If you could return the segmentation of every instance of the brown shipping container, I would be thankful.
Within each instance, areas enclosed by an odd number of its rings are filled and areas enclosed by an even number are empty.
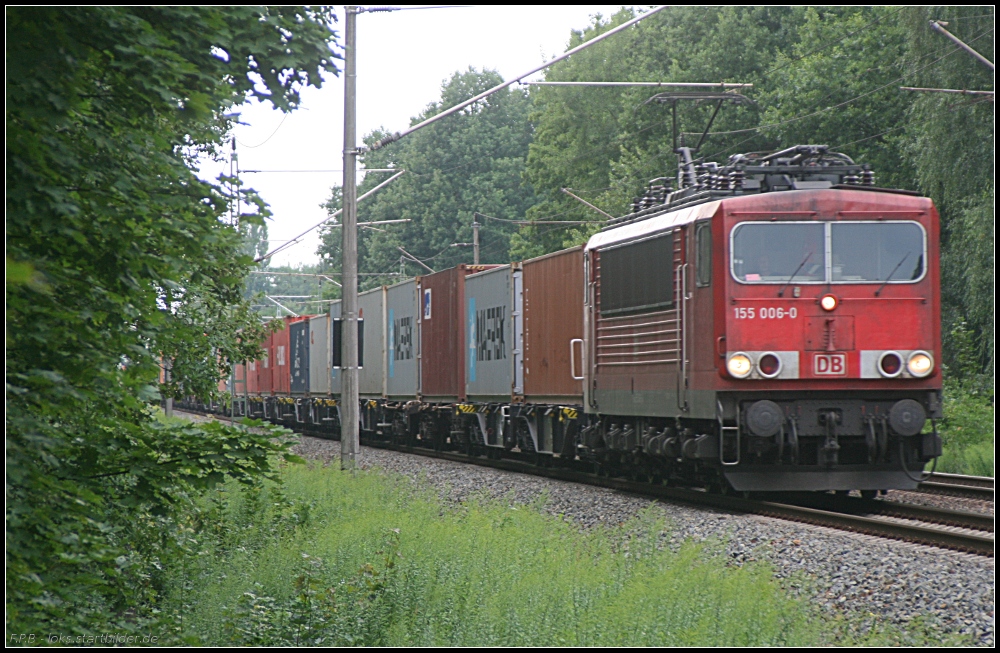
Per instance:
[[[525,401],[531,403],[567,403],[582,404],[583,382],[572,378],[571,363],[571,340],[583,338],[584,259],[582,246],[523,262],[524,386]],[[583,375],[582,346],[576,343],[572,354],[575,359],[575,375]]]
[[[418,298],[419,308],[421,355],[420,361],[421,395],[426,401],[462,401],[465,396],[465,354],[464,287],[466,275],[498,267],[494,265],[461,265],[454,268],[420,277]]]
[[[290,328],[292,324],[307,320],[312,316],[290,316],[283,318],[284,328],[273,333],[272,386],[275,395],[289,396],[291,388],[291,363]]]

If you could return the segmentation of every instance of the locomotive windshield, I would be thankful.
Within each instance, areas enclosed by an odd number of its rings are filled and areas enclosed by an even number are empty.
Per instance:
[[[804,223],[744,223],[736,227],[733,233],[733,273],[737,280],[750,283],[785,282],[793,275],[795,280],[801,282],[821,282],[825,281],[824,258],[824,224],[817,222]]]
[[[865,282],[906,281],[917,280],[923,276],[924,260],[923,253],[923,231],[917,223],[845,223],[831,223],[832,280],[844,282]]]
[[[923,228],[916,222],[860,222],[746,222],[735,226],[731,238],[731,267],[733,278],[742,283],[885,283],[903,283],[922,279],[925,269],[925,236]]]

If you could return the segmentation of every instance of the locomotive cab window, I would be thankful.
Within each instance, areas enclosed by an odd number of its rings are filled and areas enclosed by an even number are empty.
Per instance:
[[[871,282],[884,283],[915,281],[923,277],[925,264],[923,228],[916,222],[842,222],[830,224],[831,235],[832,277],[833,282],[860,283]]]
[[[843,221],[836,222],[747,222],[736,225],[731,234],[731,274],[736,281],[749,284],[822,283],[913,283],[923,278],[926,270],[926,233],[918,222],[902,221]]]
[[[599,250],[600,282],[600,309],[602,316],[633,312],[650,311],[673,306],[674,233],[664,235],[605,249]]]
[[[697,225],[695,234],[696,246],[696,281],[697,287],[707,287],[711,285],[712,267],[712,255],[711,222],[702,222]]]
[[[825,282],[825,251],[824,224],[819,222],[801,223],[769,223],[743,223],[736,226],[732,233],[732,274],[737,281],[748,283],[784,283],[793,277],[797,283]]]

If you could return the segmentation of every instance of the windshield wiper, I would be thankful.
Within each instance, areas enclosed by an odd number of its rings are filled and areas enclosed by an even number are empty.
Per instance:
[[[886,278],[882,284],[875,292],[875,296],[878,297],[881,291],[887,284],[894,274],[908,257],[911,252],[907,252],[901,260],[897,264]]]
[[[809,259],[812,256],[810,251],[803,260],[798,267],[788,279],[778,293],[778,297],[782,297],[784,291],[793,279],[798,273]]]

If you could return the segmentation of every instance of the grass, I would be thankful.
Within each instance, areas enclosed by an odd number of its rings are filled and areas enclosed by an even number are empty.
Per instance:
[[[937,471],[951,473],[993,477],[995,473],[994,444],[994,409],[992,393],[975,392],[955,381],[946,381],[944,391],[944,419],[940,425],[940,432],[943,443],[943,454],[938,461]]]
[[[650,646],[791,646],[829,643],[940,642],[935,636],[913,638],[894,629],[879,628],[861,637],[848,627],[823,622],[809,605],[784,593],[766,563],[734,567],[700,547],[688,544],[676,552],[656,547],[665,526],[652,510],[620,528],[585,531],[531,508],[485,499],[447,508],[433,494],[417,492],[411,482],[373,472],[347,474],[332,468],[288,467],[284,486],[219,492],[211,502],[202,528],[211,542],[193,562],[175,571],[162,607],[179,618],[179,640],[204,644],[436,646]]]

